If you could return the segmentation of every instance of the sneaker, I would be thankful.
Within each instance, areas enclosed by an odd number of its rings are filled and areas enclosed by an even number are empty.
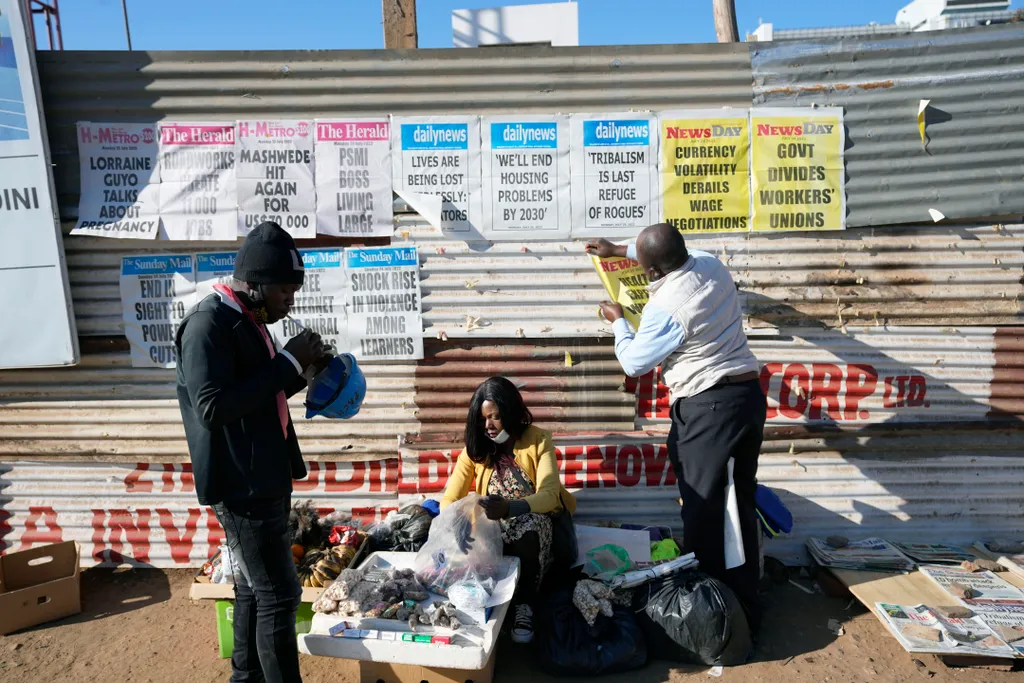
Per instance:
[[[530,606],[524,604],[516,607],[514,624],[512,631],[512,639],[515,643],[526,644],[531,642],[534,634],[533,623],[533,611]]]

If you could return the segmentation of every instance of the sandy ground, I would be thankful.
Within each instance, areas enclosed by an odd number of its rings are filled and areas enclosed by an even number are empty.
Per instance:
[[[0,682],[101,681],[122,680],[143,683],[228,681],[230,662],[218,658],[213,602],[193,603],[187,598],[191,573],[184,570],[90,570],[82,573],[83,614],[0,639]],[[785,583],[768,595],[766,620],[754,662],[726,670],[720,680],[736,682],[775,681],[794,683],[905,681],[1020,683],[1024,675],[976,669],[950,669],[931,656],[913,657],[903,651],[878,622],[857,603],[849,607],[849,600],[806,594]],[[535,666],[530,648],[505,641],[499,644],[496,681],[553,681]],[[710,680],[707,669],[654,662],[641,671],[601,679],[610,683],[654,683],[658,681]],[[334,659],[303,656],[301,664],[305,683],[355,681],[346,668]],[[835,636],[827,627],[830,617],[843,623],[845,634]]]

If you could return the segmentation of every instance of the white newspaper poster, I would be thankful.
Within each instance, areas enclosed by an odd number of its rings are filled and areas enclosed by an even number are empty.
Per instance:
[[[659,137],[655,117],[636,113],[615,114],[575,114],[570,117],[572,190],[572,236],[578,238],[616,238],[635,237],[639,231],[656,222],[660,214],[657,170]]]
[[[517,117],[488,117],[483,119],[482,161],[483,175],[484,236],[492,240],[550,239],[567,239],[570,234],[571,215],[568,116],[521,116]]]
[[[80,168],[80,196],[78,222],[70,234],[129,239],[153,239],[157,236],[160,223],[159,212],[159,182],[157,128],[155,123],[141,124],[99,123],[79,122],[77,127]]]
[[[385,118],[364,119],[317,120],[315,124],[315,147],[317,232],[327,235],[350,237],[390,236],[394,230],[390,130],[390,122]]]
[[[180,323],[195,301],[194,259],[191,255],[161,255],[126,256],[122,260],[120,287],[125,334],[129,342],[133,367],[153,367],[170,368],[176,365],[175,337]]]
[[[195,255],[196,276],[195,280],[196,302],[201,301],[214,292],[213,287],[217,284],[228,284],[232,277],[236,252],[219,252],[217,253],[199,253]]]
[[[478,117],[392,117],[393,187],[395,192],[405,200],[431,224],[445,235],[465,239],[480,239],[481,201],[480,156],[480,121]]]
[[[238,234],[235,162],[236,150],[235,122],[204,123],[168,122],[159,125],[160,137],[159,155],[161,174],[160,200],[162,227],[162,234],[168,240],[201,240],[234,241]]]
[[[316,234],[316,202],[314,178],[313,141],[313,123],[308,120],[239,120],[237,124],[238,159],[236,167],[238,210],[238,234],[243,237],[260,224],[267,221],[275,222],[295,238],[313,238]]]
[[[346,328],[345,293],[348,284],[345,275],[342,249],[337,248],[300,250],[305,270],[303,287],[295,296],[295,302],[289,316],[273,326],[275,336],[281,345],[304,329],[308,329],[319,334],[323,341],[331,345],[339,352],[346,352],[349,346]]]
[[[423,358],[422,316],[418,252],[415,247],[388,247],[384,248],[346,248],[346,270],[349,278],[348,307],[349,329],[353,352],[357,360],[417,360]]]

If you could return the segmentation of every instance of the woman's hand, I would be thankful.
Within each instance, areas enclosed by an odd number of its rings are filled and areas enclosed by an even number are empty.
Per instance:
[[[501,496],[491,495],[481,499],[477,505],[483,508],[488,519],[493,520],[498,520],[506,518],[509,514],[510,502]]]

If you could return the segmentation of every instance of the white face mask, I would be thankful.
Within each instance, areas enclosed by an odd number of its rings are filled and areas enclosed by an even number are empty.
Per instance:
[[[510,435],[503,429],[499,434],[493,437],[488,436],[491,440],[498,444],[503,444],[509,440]]]

